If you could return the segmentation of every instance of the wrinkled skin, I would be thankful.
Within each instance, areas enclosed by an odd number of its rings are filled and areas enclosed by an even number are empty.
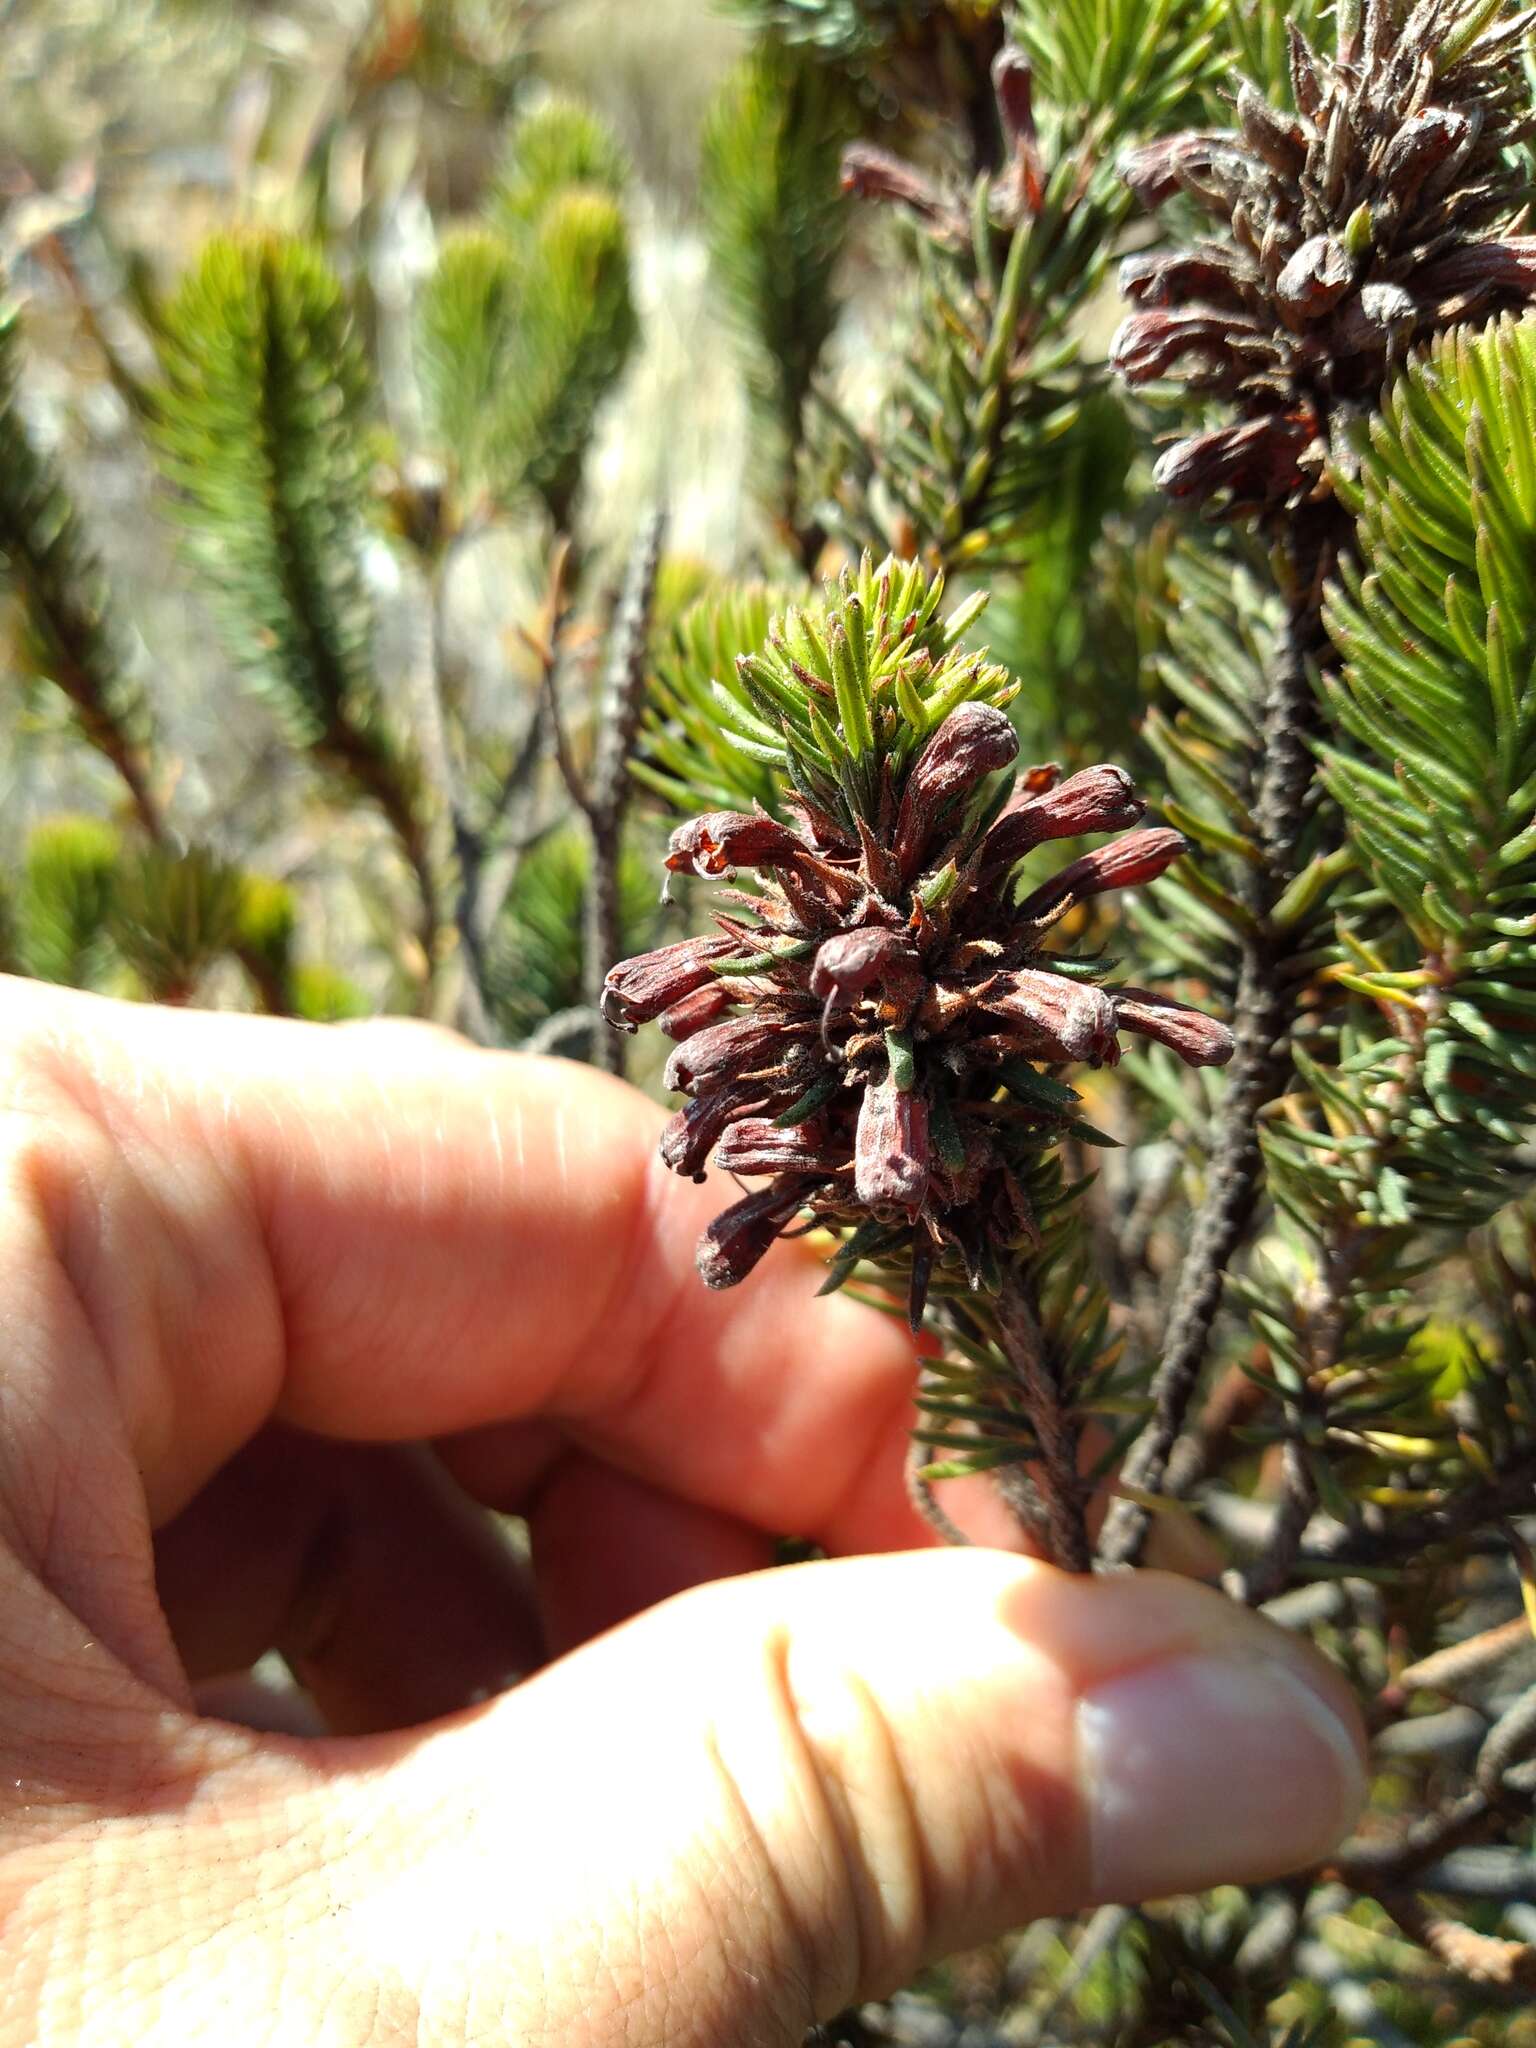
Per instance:
[[[478,1053],[424,1026],[314,1027],[130,1008],[7,981],[0,1039],[0,1399],[0,2043],[5,2048],[554,2043],[566,2048],[795,2044],[807,2024],[961,1944],[1091,1899],[1267,1875],[1323,1853],[1358,1804],[1356,1737],[1343,1687],[1305,1648],[1197,1585],[1157,1573],[1077,1582],[1002,1550],[932,1551],[900,1484],[912,1365],[906,1337],[853,1303],[812,1301],[813,1261],[785,1245],[727,1297],[698,1287],[691,1247],[716,1200],[655,1164],[656,1111],[592,1070]],[[201,1711],[274,1642],[306,1681],[330,1734],[263,1733]],[[479,1502],[527,1514],[532,1568],[496,1540]],[[773,1530],[816,1538],[830,1561],[770,1572]]]

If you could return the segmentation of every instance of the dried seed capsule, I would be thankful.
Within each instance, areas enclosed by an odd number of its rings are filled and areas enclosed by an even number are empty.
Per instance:
[[[1271,106],[1251,83],[1245,80],[1239,88],[1237,103],[1238,120],[1245,139],[1270,167],[1286,178],[1295,179],[1305,166],[1307,153],[1306,134],[1300,122]]]
[[[1077,859],[1019,904],[1020,916],[1038,921],[1071,904],[1114,889],[1137,887],[1158,877],[1188,849],[1182,833],[1163,827],[1136,832]]]
[[[665,1035],[675,1041],[684,1041],[706,1027],[720,1020],[733,1005],[736,996],[724,980],[716,980],[713,985],[699,988],[665,1010],[656,1020]]]
[[[632,1033],[640,1024],[658,1018],[664,1010],[716,982],[711,963],[729,957],[738,947],[731,937],[712,935],[685,939],[617,964],[606,974],[601,1001],[602,1015],[609,1024]]]
[[[1109,997],[1097,986],[1043,970],[1023,969],[1000,977],[981,999],[983,1009],[1024,1025],[1045,1039],[1052,1057],[1099,1065],[1116,1063],[1120,1052],[1115,1038],[1115,1006]]]
[[[817,952],[809,980],[810,994],[826,999],[830,1010],[841,1007],[872,986],[893,987],[903,992],[914,991],[922,982],[914,948],[899,933],[880,927],[867,927],[851,932],[839,933],[824,941]]]
[[[805,1125],[787,1129],[765,1119],[748,1118],[735,1122],[719,1141],[715,1151],[715,1164],[724,1171],[747,1175],[777,1174],[786,1170],[826,1176],[846,1165],[846,1152],[811,1139]]]
[[[1101,764],[1082,770],[1057,785],[1015,801],[992,827],[983,844],[979,878],[992,879],[1035,847],[1050,840],[1105,831],[1121,831],[1140,822],[1146,808],[1127,772],[1110,764]]]
[[[785,867],[807,852],[802,841],[788,828],[764,814],[713,811],[678,827],[670,837],[666,866],[671,872],[688,872],[705,877],[721,877],[736,867]]]
[[[687,1178],[702,1179],[709,1154],[729,1124],[742,1116],[759,1113],[768,1106],[769,1091],[757,1082],[731,1082],[689,1103],[665,1125],[658,1146],[661,1158],[671,1170]]]
[[[715,1217],[700,1237],[696,1251],[696,1265],[705,1284],[715,1290],[728,1288],[744,1281],[795,1216],[816,1182],[796,1176],[791,1182],[747,1196]]]
[[[1234,1036],[1225,1024],[1173,999],[1139,988],[1127,988],[1114,992],[1113,1003],[1120,1028],[1148,1037],[1172,1049],[1186,1064],[1195,1067],[1225,1065],[1234,1054]]]
[[[1109,366],[1128,383],[1137,384],[1163,378],[1176,364],[1192,356],[1198,359],[1202,370],[1202,384],[1217,388],[1228,378],[1242,378],[1250,369],[1242,344],[1253,339],[1258,331],[1243,316],[1196,306],[1188,309],[1152,309],[1134,314],[1124,321],[1110,343]]]
[[[1223,248],[1201,245],[1192,250],[1142,253],[1126,258],[1120,266],[1119,283],[1122,295],[1138,305],[1150,308],[1167,308],[1195,298],[1208,304],[1241,306],[1244,300],[1233,254]]]
[[[920,1207],[928,1191],[930,1160],[927,1104],[916,1092],[901,1090],[890,1077],[865,1089],[859,1111],[854,1152],[855,1188],[859,1201],[872,1207],[891,1205],[913,1210]]]
[[[904,876],[910,874],[918,863],[940,810],[951,800],[972,790],[985,776],[1012,763],[1018,752],[1018,737],[1005,714],[989,704],[971,702],[955,709],[934,733],[910,772],[898,817],[894,853]]]
[[[855,143],[844,149],[841,165],[841,190],[850,197],[898,204],[932,226],[952,232],[963,226],[936,186],[904,160],[874,145]]]
[[[788,1045],[805,1034],[805,1027],[788,1028],[781,1018],[757,1014],[725,1020],[706,1028],[677,1046],[668,1060],[663,1083],[670,1091],[690,1093],[767,1069],[780,1069]]]
[[[1276,285],[1276,297],[1280,306],[1303,320],[1314,320],[1331,310],[1351,285],[1354,267],[1346,251],[1328,235],[1314,235],[1296,250],[1281,270]]]
[[[1304,408],[1289,415],[1274,413],[1230,427],[1213,429],[1174,443],[1159,459],[1154,469],[1154,483],[1173,498],[1204,498],[1225,489],[1241,504],[1264,503],[1287,496],[1307,470],[1314,451],[1319,465],[1325,452],[1317,413]]]
[[[1473,120],[1460,110],[1426,107],[1411,117],[1395,132],[1381,160],[1378,178],[1381,189],[1394,198],[1400,208],[1412,203],[1425,179],[1472,139]]]

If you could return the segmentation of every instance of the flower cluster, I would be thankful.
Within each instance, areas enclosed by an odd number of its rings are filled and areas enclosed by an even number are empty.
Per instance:
[[[1376,403],[1390,369],[1415,344],[1452,324],[1527,304],[1536,293],[1536,238],[1519,233],[1526,190],[1511,153],[1527,118],[1522,54],[1534,16],[1451,0],[1364,0],[1337,7],[1338,49],[1332,60],[1316,54],[1293,26],[1290,35],[1293,111],[1273,107],[1251,83],[1238,89],[1235,132],[1173,134],[1133,151],[1122,169],[1136,196],[1153,209],[1180,195],[1225,230],[1221,238],[1128,259],[1121,288],[1137,307],[1112,343],[1113,366],[1132,385],[1170,377],[1231,404],[1235,418],[1173,444],[1158,463],[1157,482],[1172,495],[1203,501],[1221,494],[1231,515],[1284,507],[1327,493],[1330,462],[1350,463],[1347,426]]]
[[[1054,765],[1013,774],[1019,741],[1000,704],[1012,691],[1005,672],[957,649],[936,620],[938,592],[913,565],[864,563],[818,619],[793,612],[775,627],[768,650],[738,665],[769,733],[777,719],[786,772],[785,815],[711,811],[672,834],[668,870],[724,883],[715,930],[617,965],[606,978],[605,1016],[623,1030],[654,1020],[676,1042],[665,1081],[690,1099],[663,1132],[661,1154],[675,1172],[702,1179],[706,1163],[766,1183],[718,1216],[699,1245],[699,1269],[712,1287],[735,1285],[802,1214],[851,1237],[859,1256],[911,1258],[911,1318],[919,1321],[935,1264],[962,1269],[972,1286],[985,1285],[1000,1251],[1038,1241],[1039,1221],[1028,1191],[1039,1157],[1073,1127],[1077,1095],[1047,1069],[1115,1064],[1122,1030],[1163,1042],[1193,1066],[1225,1062],[1233,1046],[1227,1029],[1199,1012],[1144,989],[1102,987],[1104,963],[1072,959],[1047,940],[1076,907],[1105,892],[1151,881],[1185,849],[1176,831],[1137,827],[1144,807],[1120,768],[1093,766],[1063,779]],[[1098,833],[1123,834],[1020,893],[1019,864],[1044,843]]]

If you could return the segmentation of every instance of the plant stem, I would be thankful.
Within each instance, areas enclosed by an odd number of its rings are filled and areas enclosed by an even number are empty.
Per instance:
[[[1528,1513],[1536,1490],[1536,1449],[1528,1448],[1495,1478],[1466,1488],[1442,1506],[1416,1513],[1395,1515],[1386,1527],[1336,1527],[1304,1543],[1297,1559],[1301,1569],[1322,1564],[1331,1571],[1396,1565],[1419,1559],[1427,1548],[1471,1535],[1511,1516]]]
[[[633,549],[612,627],[609,660],[599,703],[596,752],[583,806],[592,839],[592,871],[586,902],[584,962],[587,1002],[597,1016],[606,972],[623,953],[621,869],[624,825],[631,791],[630,762],[638,736],[647,678],[647,644],[665,520],[658,510],[647,521]],[[627,1042],[623,1034],[596,1024],[594,1051],[597,1062],[621,1077],[625,1071]]]
[[[477,914],[476,887],[482,842],[469,817],[464,788],[465,778],[451,742],[444,686],[444,606],[451,549],[434,566],[428,580],[425,661],[419,665],[418,722],[423,765],[434,790],[437,809],[451,839],[452,863],[456,875],[453,920],[463,972],[457,999],[457,1021],[469,1037],[483,1046],[495,1043],[487,990],[485,947]]]
[[[914,1437],[908,1444],[904,1468],[904,1475],[908,1497],[918,1513],[939,1535],[945,1543],[955,1547],[969,1547],[970,1539],[953,1520],[937,1499],[931,1481],[922,1475],[928,1456],[927,1448]]]
[[[1017,1273],[1009,1272],[998,1301],[999,1342],[1015,1376],[1018,1393],[1041,1453],[1031,1472],[1042,1508],[1053,1561],[1062,1569],[1078,1573],[1092,1572],[1093,1553],[1086,1529],[1084,1490],[1078,1463],[1080,1424],[1062,1387],[1028,1284]]]
[[[1261,755],[1253,808],[1264,862],[1247,880],[1246,893],[1256,926],[1243,940],[1234,1022],[1236,1048],[1215,1135],[1206,1196],[1196,1216],[1171,1307],[1160,1365],[1153,1382],[1154,1414],[1127,1461],[1124,1478],[1144,1494],[1163,1490],[1169,1460],[1195,1393],[1221,1303],[1226,1275],[1258,1212],[1263,1176],[1258,1124],[1264,1105],[1283,1089],[1290,1071],[1295,999],[1284,972],[1293,942],[1271,924],[1270,913],[1296,870],[1314,767],[1308,741],[1313,705],[1311,670],[1322,640],[1321,601],[1323,578],[1335,552],[1329,523],[1324,519],[1308,537],[1295,539],[1288,622],[1268,679],[1261,731]],[[1136,1562],[1149,1529],[1149,1511],[1132,1500],[1120,1499],[1107,1518],[1099,1553],[1106,1563]]]
[[[1256,1607],[1279,1595],[1290,1584],[1295,1562],[1318,1502],[1314,1476],[1299,1445],[1293,1440],[1283,1445],[1283,1490],[1279,1513],[1263,1555],[1246,1572],[1228,1575],[1232,1582],[1228,1589],[1244,1603]]]

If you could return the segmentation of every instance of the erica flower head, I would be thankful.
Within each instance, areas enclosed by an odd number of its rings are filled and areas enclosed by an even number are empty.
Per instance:
[[[667,870],[723,884],[711,932],[617,965],[607,977],[604,1014],[620,1029],[657,1019],[677,1042],[665,1078],[688,1099],[662,1134],[662,1156],[676,1172],[702,1178],[706,1164],[766,1182],[715,1219],[699,1248],[700,1270],[712,1287],[740,1282],[781,1232],[807,1218],[846,1235],[843,1255],[910,1263],[914,1325],[936,1266],[983,1286],[1007,1250],[1038,1241],[1042,1164],[1074,1123],[1077,1096],[1054,1071],[1067,1064],[1114,1065],[1122,1030],[1156,1038],[1193,1064],[1220,1063],[1232,1050],[1226,1027],[1150,993],[1101,987],[1103,964],[1070,958],[1054,935],[1078,903],[1156,878],[1185,848],[1177,832],[1137,826],[1144,808],[1123,771],[1102,765],[1064,779],[1053,766],[1017,773],[1018,740],[1004,708],[1016,689],[1005,670],[957,644],[977,605],[940,620],[941,584],[910,563],[865,561],[814,611],[788,612],[738,665],[742,696],[720,692],[721,715],[760,759],[771,752],[782,777],[781,813],[708,811],[672,833]],[[1037,852],[1055,840],[1115,835],[1048,875],[1036,873]]]
[[[1249,82],[1238,87],[1232,131],[1165,136],[1131,153],[1123,172],[1140,201],[1154,209],[1179,196],[1223,229],[1221,237],[1129,259],[1121,287],[1136,306],[1112,344],[1112,363],[1132,385],[1170,377],[1228,403],[1229,418],[1168,448],[1157,479],[1172,496],[1222,500],[1229,512],[1264,511],[1328,493],[1330,462],[1351,459],[1344,425],[1375,406],[1390,370],[1413,346],[1449,326],[1529,303],[1536,294],[1536,239],[1522,232],[1527,189],[1514,145],[1525,139],[1524,52],[1535,16],[1483,0],[1339,0],[1335,52],[1315,53],[1295,27],[1289,29],[1292,109],[1273,105]]]

